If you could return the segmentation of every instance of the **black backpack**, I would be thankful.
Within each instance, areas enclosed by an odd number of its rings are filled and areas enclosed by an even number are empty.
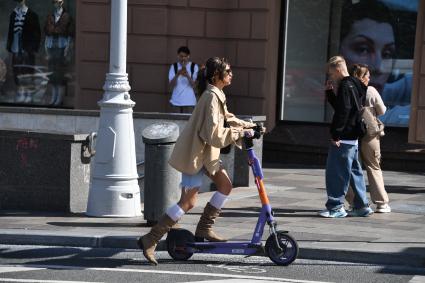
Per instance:
[[[363,109],[363,103],[359,103],[357,95],[354,91],[355,86],[350,81],[349,85],[351,92],[352,96],[353,96],[356,107],[356,120],[355,129],[360,139],[364,137],[366,135],[367,131],[367,127],[364,118],[362,117]]]
[[[191,62],[190,70],[191,74],[191,78],[193,81],[193,77],[195,66],[196,64],[193,62]],[[173,65],[175,74],[177,74],[178,69],[178,65],[176,61]]]

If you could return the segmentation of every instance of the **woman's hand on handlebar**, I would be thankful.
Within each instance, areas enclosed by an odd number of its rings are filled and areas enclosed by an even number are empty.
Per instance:
[[[245,129],[244,132],[244,137],[252,139],[259,139],[262,135],[263,133],[260,132],[253,129]]]
[[[244,129],[244,136],[250,138],[254,137],[255,133],[256,132],[252,129]]]
[[[256,123],[256,125],[252,128],[255,132],[259,132],[262,136],[266,131],[266,128],[264,127],[262,123]]]

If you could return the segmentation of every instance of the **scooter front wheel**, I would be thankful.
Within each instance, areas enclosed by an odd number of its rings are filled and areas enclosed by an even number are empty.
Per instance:
[[[292,263],[297,257],[299,250],[298,245],[296,241],[292,236],[287,233],[283,231],[277,231],[276,234],[277,240],[273,234],[269,236],[266,242],[265,247],[265,251],[268,256],[275,264],[280,265],[286,266]]]
[[[167,250],[170,256],[175,260],[179,260],[182,261],[187,260],[194,254],[187,247],[187,243],[194,243],[195,239],[194,235],[189,231],[184,229],[171,229],[167,236]]]

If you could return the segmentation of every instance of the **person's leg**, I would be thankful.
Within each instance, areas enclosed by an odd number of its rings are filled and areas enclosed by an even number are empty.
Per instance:
[[[156,265],[158,264],[154,256],[155,248],[160,240],[178,221],[186,212],[193,208],[196,202],[199,189],[202,183],[203,170],[200,170],[196,175],[190,175],[182,174],[182,180],[181,184],[182,190],[179,202],[168,208],[165,214],[161,218],[155,226],[153,226],[150,232],[139,238],[138,243],[139,247],[143,250],[143,254],[150,263]]]
[[[355,196],[352,188],[351,187],[350,185],[346,194],[345,198],[351,208],[354,207],[354,196]]]
[[[54,106],[60,106],[62,103],[63,99],[66,94],[66,86],[62,85],[57,85],[57,94],[54,102],[53,103]]]
[[[12,65],[13,75],[17,91],[15,99],[15,102],[20,103],[24,102],[25,100],[25,92],[24,88],[21,83],[20,78],[19,80],[18,76],[24,74],[23,68],[24,67],[18,66],[23,64],[23,54],[21,53],[12,53]]]
[[[383,205],[388,203],[389,201],[388,195],[385,189],[380,163],[381,154],[380,151],[380,142],[378,137],[368,140],[362,140],[361,151],[362,160],[365,166],[367,172],[369,184],[369,189],[372,202],[378,205]]]
[[[326,186],[328,199],[326,203],[326,208],[331,211],[332,210],[338,210],[343,207],[344,203],[345,193],[347,192],[349,183],[351,167],[351,161],[347,157],[347,153],[349,150],[350,145],[342,144],[338,147],[331,144],[329,149],[326,166]]]
[[[354,215],[358,213],[353,213],[353,216],[366,216],[370,214],[368,201],[365,183],[363,172],[360,162],[358,158],[358,146],[353,146],[350,151],[348,155],[348,160],[352,161],[351,172],[350,184],[352,188],[355,195],[354,200],[354,207],[353,212],[356,212],[356,210],[364,210],[365,214],[367,211],[367,215]],[[360,213],[363,214],[363,212]],[[366,210],[363,209],[368,209]]]
[[[53,102],[54,106],[60,106],[62,103],[63,99],[66,94],[66,88],[65,67],[65,63],[66,59],[64,55],[64,52],[65,48],[57,48],[57,64],[56,68],[57,82],[57,95],[55,101]]]
[[[225,169],[222,168],[213,175],[207,174],[216,185],[217,186],[217,190],[213,195],[210,200],[206,205],[198,223],[195,234],[197,241],[201,241],[205,239],[209,241],[216,242],[222,242],[227,241],[225,238],[221,237],[215,233],[212,229],[213,224],[215,223],[215,219],[218,217],[221,212],[221,209],[224,205],[227,200],[230,193],[232,189],[232,185],[229,177]]]
[[[34,76],[30,76],[29,79],[32,82],[28,82],[25,87],[24,94],[25,92],[25,97],[24,102],[27,103],[32,103],[33,101],[33,92],[31,91],[34,87],[35,82],[34,81]],[[35,54],[33,53],[24,52],[23,60],[25,60],[21,63],[28,66],[34,66],[35,64]],[[24,74],[28,75],[32,75],[36,72],[35,71],[34,67],[25,67],[24,69],[23,67],[24,73]]]
[[[17,67],[16,65],[20,65],[22,63],[21,60],[21,56],[17,53],[11,53],[12,55],[12,68],[15,85],[18,86],[19,84],[18,76],[21,72],[21,67]]]

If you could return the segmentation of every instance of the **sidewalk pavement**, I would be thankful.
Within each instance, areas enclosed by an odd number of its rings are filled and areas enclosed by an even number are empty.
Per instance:
[[[376,213],[369,217],[363,218],[350,217],[338,219],[319,218],[316,213],[324,207],[326,196],[324,170],[316,168],[265,168],[264,173],[265,177],[264,181],[278,224],[278,229],[289,231],[299,243],[300,251],[299,258],[317,259],[382,264],[397,264],[421,267],[425,267],[425,174],[385,171],[384,177],[393,212],[386,214]],[[136,249],[136,238],[150,230],[143,217],[129,218],[102,218],[88,217],[83,214],[74,214],[70,215],[47,213],[13,212],[0,211],[0,244],[14,244],[89,247],[120,248]],[[255,187],[241,187],[234,190],[215,226],[216,231],[232,240],[250,240],[256,223],[260,204]],[[213,192],[199,194],[198,206],[180,220],[181,226],[194,232],[195,227],[204,206],[209,200]],[[166,250],[164,237],[156,250]],[[268,231],[266,227],[263,239],[268,238]]]

